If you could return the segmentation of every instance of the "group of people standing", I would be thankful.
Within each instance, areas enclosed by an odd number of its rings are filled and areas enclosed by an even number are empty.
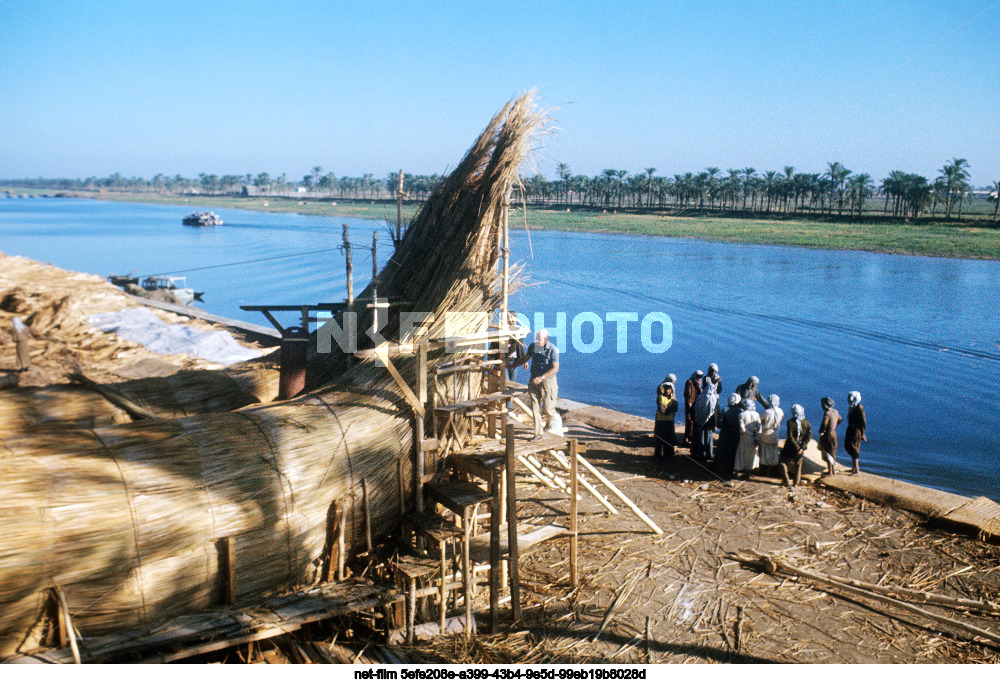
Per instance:
[[[722,383],[717,364],[711,363],[707,372],[696,370],[686,381],[684,387],[684,443],[677,444],[674,420],[680,407],[676,392],[676,376],[670,373],[657,388],[657,405],[654,435],[654,460],[673,455],[676,445],[690,446],[692,457],[711,463],[716,474],[725,479],[736,477],[748,478],[751,472],[759,468],[764,476],[781,476],[785,485],[794,486],[800,484],[803,456],[812,438],[812,428],[801,405],[791,406],[791,418],[786,422],[785,442],[779,450],[779,434],[784,415],[778,395],[761,396],[758,377],[751,376],[728,396],[726,406],[721,406]],[[859,473],[860,443],[866,440],[866,417],[859,392],[853,391],[848,394],[848,423],[844,447],[852,459],[851,475]],[[838,443],[836,428],[843,421],[832,398],[825,397],[820,401],[823,412],[817,443],[827,465],[827,474],[833,474]],[[758,403],[764,408],[763,413],[757,410]]]

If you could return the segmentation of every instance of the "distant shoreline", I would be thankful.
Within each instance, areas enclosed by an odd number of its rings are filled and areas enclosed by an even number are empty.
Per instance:
[[[661,212],[606,211],[577,207],[554,209],[528,206],[526,226],[531,229],[698,239],[735,243],[773,245],[982,260],[1000,260],[1000,227],[989,221],[951,222],[924,220],[909,222],[871,220],[856,222],[825,217],[799,216],[750,217],[707,215],[671,215]],[[396,205],[385,201],[341,200],[289,197],[243,197],[200,195],[154,195],[138,193],[104,193],[68,192],[62,196],[113,201],[193,206],[314,215],[355,217],[395,224]],[[511,215],[511,229],[524,229],[524,211],[516,206]],[[403,206],[404,222],[412,217],[423,203],[409,202]]]

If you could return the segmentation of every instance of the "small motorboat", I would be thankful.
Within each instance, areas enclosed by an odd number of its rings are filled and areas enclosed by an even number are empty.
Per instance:
[[[141,284],[142,288],[149,292],[163,291],[171,294],[184,305],[189,305],[194,301],[203,301],[202,298],[205,292],[195,292],[193,289],[186,287],[186,277],[166,276],[151,276],[144,279]]]
[[[218,215],[211,211],[197,211],[183,218],[182,224],[200,227],[213,226],[218,226],[223,224],[223,220]]]
[[[124,288],[130,285],[139,285],[139,278],[135,274],[136,270],[132,270],[128,275],[116,275],[112,273],[107,277],[110,283],[116,286]]]

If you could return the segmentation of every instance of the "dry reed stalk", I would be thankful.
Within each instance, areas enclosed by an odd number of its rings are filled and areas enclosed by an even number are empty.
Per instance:
[[[38,427],[3,438],[1,456],[6,476],[0,484],[0,516],[5,522],[0,548],[0,654],[11,654],[39,616],[38,595],[58,580],[83,633],[96,634],[156,620],[218,603],[219,557],[217,542],[228,537],[234,546],[237,603],[277,589],[317,580],[329,555],[328,512],[337,500],[345,505],[346,544],[352,554],[363,549],[364,526],[360,487],[364,477],[370,485],[373,538],[384,537],[401,516],[395,463],[402,458],[406,490],[412,491],[412,416],[402,394],[380,363],[368,360],[350,364],[344,352],[314,355],[307,373],[311,393],[292,400],[170,420],[157,419],[91,429],[65,424]],[[426,203],[379,277],[379,294],[413,303],[404,309],[393,308],[384,331],[390,341],[409,342],[391,336],[403,311],[430,312],[435,316],[426,333],[431,337],[478,332],[498,302],[498,234],[504,199],[546,118],[527,93],[501,109],[455,170]],[[416,362],[404,356],[395,363],[405,379],[413,380]],[[446,322],[446,311],[485,314]],[[447,356],[437,352],[428,359],[432,372]],[[371,324],[371,313],[360,310],[359,330]]]

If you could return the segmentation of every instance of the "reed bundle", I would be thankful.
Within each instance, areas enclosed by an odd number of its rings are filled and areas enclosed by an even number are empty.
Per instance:
[[[311,359],[312,391],[289,401],[171,419],[144,419],[127,424],[88,428],[67,422],[37,426],[3,437],[0,457],[6,475],[0,483],[0,517],[4,530],[0,545],[0,655],[30,647],[24,637],[40,619],[46,592],[54,583],[62,588],[80,631],[93,635],[217,604],[220,592],[220,539],[235,546],[236,602],[318,579],[330,555],[329,512],[336,502],[344,504],[347,547],[357,551],[364,546],[364,511],[360,508],[362,480],[367,480],[373,536],[385,536],[401,516],[399,490],[412,491],[412,415],[399,389],[379,361],[350,364],[346,354],[336,350]],[[398,250],[379,275],[379,293],[411,302],[408,307],[393,309],[383,335],[398,342],[398,316],[406,310],[433,313],[428,336],[481,332],[484,317],[445,324],[445,311],[491,312],[498,302],[498,231],[505,195],[530,150],[532,137],[546,121],[528,93],[503,107],[411,225]],[[396,364],[408,381],[414,380],[415,360],[403,357]],[[431,370],[446,357],[439,353],[430,358]],[[370,313],[362,312],[359,329],[370,323]]]
[[[184,371],[164,377],[96,385],[81,375],[73,378],[77,383],[12,389],[0,394],[0,439],[19,433],[32,426],[55,422],[74,423],[88,428],[131,422],[141,410],[161,418],[174,418],[203,413],[226,412],[252,404],[271,402],[277,395],[278,371],[263,369],[253,370],[236,367],[218,371],[208,370]],[[130,410],[129,405],[136,406],[139,410]]]

